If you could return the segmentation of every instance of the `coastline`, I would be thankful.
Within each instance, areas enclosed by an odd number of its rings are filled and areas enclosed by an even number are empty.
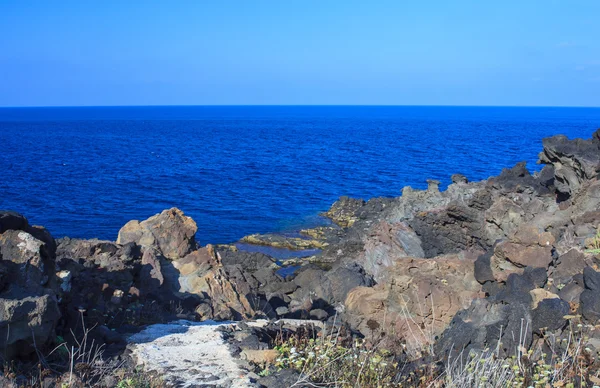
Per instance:
[[[189,321],[314,320],[333,327],[343,326],[351,338],[377,338],[378,345],[413,366],[457,359],[470,352],[480,352],[499,342],[496,357],[508,357],[519,347],[531,348],[543,343],[548,333],[559,336],[575,321],[594,326],[600,318],[598,284],[600,205],[600,129],[587,140],[566,138],[560,135],[544,139],[539,159],[546,167],[532,176],[522,162],[485,181],[469,182],[464,175],[454,174],[448,188],[440,192],[439,181],[429,180],[426,191],[405,187],[400,197],[361,199],[341,197],[325,214],[334,224],[287,234],[250,235],[233,244],[201,246],[196,240],[197,223],[175,207],[142,221],[133,220],[122,226],[116,241],[55,238],[44,227],[30,226],[25,216],[12,212],[0,211],[0,302],[9,313],[4,320],[12,329],[0,342],[0,347],[9,358],[28,358],[71,331],[82,332],[81,322],[96,329],[88,335],[106,346],[106,354],[119,358],[128,347],[127,336],[150,325],[184,319]],[[242,350],[272,350],[273,344],[255,345],[232,339],[229,344]],[[271,335],[269,325],[261,329],[239,329],[252,338]],[[264,254],[286,248],[296,256],[288,258]]]

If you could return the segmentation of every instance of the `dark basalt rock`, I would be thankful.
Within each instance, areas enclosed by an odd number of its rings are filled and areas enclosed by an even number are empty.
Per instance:
[[[584,254],[576,249],[571,249],[566,253],[559,256],[555,267],[552,272],[552,277],[557,285],[569,283],[574,276],[581,273],[587,265]]]
[[[583,271],[583,278],[586,289],[593,291],[600,291],[600,273],[595,271],[590,267],[585,267]]]
[[[545,195],[550,193],[547,187],[541,184],[539,178],[532,176],[526,167],[526,162],[518,162],[514,167],[503,169],[500,175],[489,179],[487,184],[493,187],[493,188],[502,192],[525,192],[536,193],[540,195]]]
[[[532,311],[533,320],[532,321],[532,326],[535,333],[540,334],[545,330],[552,331],[563,328],[567,322],[563,317],[570,313],[570,306],[566,301],[559,299],[545,299],[540,301],[536,309]]]
[[[298,383],[301,377],[300,372],[290,369],[283,369],[268,376],[260,378],[257,382],[260,388],[288,388],[294,386],[302,387],[302,384]],[[313,384],[307,384],[307,386],[311,386]]]
[[[27,219],[22,215],[16,212],[4,210],[0,210],[0,234],[8,230],[27,230],[29,226]]]
[[[590,322],[597,323],[600,319],[600,295],[595,291],[589,290],[585,290],[580,294],[581,311],[584,318]]]
[[[241,265],[244,271],[251,272],[255,272],[270,267],[276,260],[265,254],[257,252],[249,252],[225,249],[218,249],[223,265],[227,266],[232,265]]]
[[[581,309],[583,317],[589,321],[595,324],[600,320],[600,273],[596,272],[590,267],[586,267],[583,272],[583,277],[585,289],[580,295]]]
[[[348,293],[355,287],[364,286],[369,287],[374,284],[372,278],[366,274],[361,266],[357,264],[349,264],[347,265],[339,265],[328,271],[312,265],[307,266],[300,270],[292,282],[298,287],[293,293],[289,295],[291,299],[290,306],[291,313],[300,314],[301,317],[307,318],[310,310],[317,309],[327,310],[329,313],[333,313],[332,309],[336,304],[344,302]]]
[[[469,308],[458,312],[436,345],[436,354],[457,357],[463,349],[467,349],[466,354],[472,349],[482,350],[488,347],[495,347],[499,341],[502,345],[500,351],[506,355],[511,354],[520,344],[518,339],[522,338],[526,348],[531,344],[534,332],[539,333],[542,328],[553,330],[562,328],[566,322],[563,317],[569,313],[569,303],[559,299],[545,299],[539,302],[535,309],[531,308],[533,300],[530,292],[543,286],[548,280],[544,269],[527,268],[523,275],[511,274],[508,278],[505,286],[497,286],[487,298],[474,300]],[[490,286],[498,283],[488,281],[486,285]]]
[[[454,204],[447,207],[444,211],[438,212],[425,212],[417,214],[413,220],[408,223],[421,239],[422,247],[426,257],[433,257],[444,254],[456,253],[473,247],[486,248],[482,216],[480,212],[475,209],[469,208],[458,204]]]
[[[493,250],[490,250],[483,254],[478,257],[474,264],[474,269],[475,277],[478,282],[482,284],[495,280],[493,273],[491,269],[491,258],[493,255]]]

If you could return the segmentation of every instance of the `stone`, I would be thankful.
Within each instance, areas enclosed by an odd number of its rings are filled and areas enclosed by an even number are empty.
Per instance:
[[[1,234],[8,230],[21,230],[26,231],[29,227],[27,219],[22,215],[16,212],[4,210],[0,210],[0,234]]]
[[[39,295],[49,284],[53,279],[55,274],[54,269],[54,259],[51,252],[49,252],[45,243],[37,239],[27,232],[18,230],[9,230],[0,235],[0,255],[5,263],[8,278],[11,286],[18,286],[28,290],[29,294],[33,293]]]
[[[354,264],[349,264],[345,265],[340,265],[328,271],[322,269],[315,266],[307,266],[299,271],[297,276],[292,281],[298,288],[290,295],[291,301],[288,307],[292,314],[307,314],[314,309],[322,309],[326,310],[338,304],[342,304],[351,290],[359,286],[369,287],[373,285],[373,281],[364,271],[360,265]],[[307,316],[300,316],[304,318]]]
[[[309,314],[310,318],[322,321],[326,321],[329,316],[329,315],[325,310],[321,309],[314,309],[309,312]]]
[[[370,275],[378,282],[384,281],[388,275],[387,268],[393,265],[395,261],[408,257],[414,257],[421,258],[426,256],[422,248],[420,239],[412,229],[405,223],[399,223],[391,224],[385,221],[381,221],[372,227],[364,245],[364,251],[358,258],[357,262],[364,267],[365,271]]]
[[[473,300],[484,296],[480,285],[474,277],[474,265],[475,257],[460,255],[450,255],[429,259],[407,258],[397,262],[389,268],[390,274],[389,281],[370,287],[356,287],[349,292],[345,302],[344,319],[355,329],[366,335],[376,335],[381,332],[386,332],[385,341],[401,341],[406,344],[406,352],[412,356],[418,357],[423,346],[433,345],[436,336],[442,333],[453,318],[457,311],[467,308]],[[374,332],[368,321],[376,321],[380,327]]]
[[[569,303],[575,303],[579,304],[580,300],[580,294],[584,291],[584,287],[583,287],[575,282],[571,282],[565,286],[560,290],[558,294],[561,299]]]
[[[285,249],[296,250],[321,249],[327,246],[327,243],[319,239],[308,238],[292,237],[276,234],[253,234],[251,235],[245,236],[239,241],[242,243],[257,245],[268,246]]]
[[[571,140],[563,135],[559,135],[543,139],[543,150],[539,155],[539,159],[540,163],[552,165],[554,168],[554,184],[558,192],[563,196],[558,199],[565,200],[578,193],[584,181],[597,177],[600,170],[600,145],[597,139],[598,130],[596,131],[590,140],[577,139]]]
[[[555,241],[552,235],[546,232],[539,232],[536,227],[529,225],[521,225],[510,240],[503,241],[497,244],[494,249],[494,254],[491,258],[491,267],[495,280],[503,282],[513,273],[522,274],[525,267],[540,268],[547,269],[554,260],[553,251]]]
[[[357,218],[355,214],[361,207],[365,205],[365,200],[350,198],[346,196],[341,196],[332,206],[328,211],[321,214],[321,215],[331,219],[336,224],[343,228],[347,228],[351,226],[356,222]]]
[[[6,298],[0,295],[0,330],[3,334],[0,339],[0,349],[7,360],[19,356],[27,356],[35,351],[34,345],[41,349],[53,338],[56,325],[61,316],[56,298],[52,295],[28,296],[24,292],[20,298]]]
[[[532,298],[531,308],[536,309],[541,301],[545,300],[546,299],[560,299],[560,297],[559,296],[544,289],[538,288],[530,291],[529,292]]]
[[[211,319],[224,320],[250,318],[254,313],[251,304],[241,289],[247,286],[240,282],[232,283],[229,278],[222,264],[219,256],[211,245],[207,246],[191,253],[180,259],[172,261],[172,270],[163,270],[163,276],[173,291],[182,294],[192,294],[204,299],[210,304],[212,311]]]
[[[456,359],[465,358],[471,350],[476,351],[482,351],[487,348],[497,349],[501,357],[513,356],[518,346],[524,346],[527,350],[532,342],[533,335],[531,311],[528,304],[524,304],[517,301],[511,303],[499,302],[493,298],[475,299],[468,308],[460,311],[456,314],[448,326],[434,346],[434,350],[437,357]]]
[[[491,250],[478,257],[474,264],[474,275],[476,279],[479,283],[483,284],[487,282],[495,281],[495,277],[491,268],[491,258],[493,254]]]
[[[292,369],[283,369],[265,377],[261,377],[258,381],[259,387],[264,388],[287,388],[295,386],[302,386],[302,378],[301,373],[297,371]],[[304,380],[310,383],[309,379],[305,377]],[[306,384],[306,386],[310,386],[314,384]]]
[[[185,216],[183,212],[176,208],[171,208],[151,217],[144,221],[140,222],[136,220],[130,221],[119,231],[117,243],[122,245],[133,242],[141,246],[152,246],[158,248],[166,258],[173,260],[183,257],[193,251],[197,246],[195,239],[195,235],[197,231],[197,224],[189,217]]]
[[[583,278],[586,289],[594,291],[600,291],[600,272],[596,272],[593,268],[589,267],[585,267],[583,271]]]
[[[456,203],[452,203],[446,207],[435,211],[421,212],[417,213],[413,219],[408,222],[421,241],[422,247],[426,257],[430,258],[440,255],[457,253],[471,248],[485,250],[487,246],[485,239],[482,216],[481,211]]]
[[[438,180],[428,179],[426,181],[428,185],[427,190],[427,191],[432,192],[439,192],[439,185],[442,183]]]
[[[541,184],[536,177],[532,176],[526,167],[526,161],[517,163],[513,168],[504,168],[499,176],[488,179],[488,185],[492,186],[495,189],[504,193],[513,192],[523,193],[524,192],[540,194],[542,195],[549,194],[548,188]]]
[[[72,273],[71,272],[67,270],[62,270],[64,271],[60,271],[55,275],[58,277],[60,290],[65,293],[66,293],[70,292],[71,288]]]
[[[541,334],[546,330],[551,332],[563,328],[567,322],[563,317],[570,313],[570,308],[569,303],[560,299],[556,294],[552,297],[543,299],[544,300],[539,301],[536,307],[532,312],[532,328],[537,334]]]
[[[559,257],[552,273],[552,277],[557,285],[569,283],[573,276],[583,272],[584,268],[588,266],[584,254],[577,249],[572,248],[564,254],[559,256]]]
[[[468,183],[468,180],[466,176],[461,174],[453,174],[451,177],[451,181],[456,184],[464,184]]]
[[[155,248],[149,247],[143,248],[143,253],[141,261],[141,268],[139,276],[140,291],[146,294],[159,292],[160,289],[164,282],[164,277],[162,273],[161,260],[162,256]]]
[[[598,324],[600,320],[600,293],[595,290],[585,289],[580,295],[580,300],[582,316],[589,322],[593,324]]]

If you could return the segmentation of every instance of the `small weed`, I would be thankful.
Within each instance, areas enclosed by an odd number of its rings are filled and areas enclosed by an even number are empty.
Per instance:
[[[600,228],[598,228],[596,235],[592,238],[586,241],[587,243],[588,249],[586,249],[587,254],[588,253],[595,254],[600,254]]]

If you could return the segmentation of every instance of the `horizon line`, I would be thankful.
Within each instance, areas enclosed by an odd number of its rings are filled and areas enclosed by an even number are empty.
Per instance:
[[[150,104],[146,105],[28,105],[0,106],[0,109],[24,109],[47,108],[136,108],[169,107],[446,107],[469,108],[575,108],[598,109],[600,106],[584,105],[484,105],[426,104]]]

